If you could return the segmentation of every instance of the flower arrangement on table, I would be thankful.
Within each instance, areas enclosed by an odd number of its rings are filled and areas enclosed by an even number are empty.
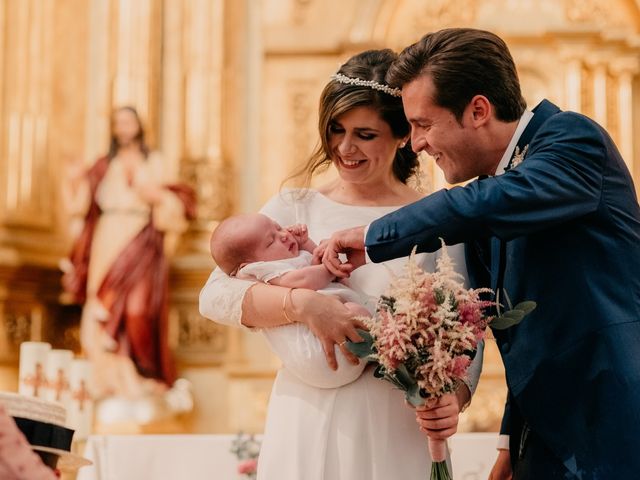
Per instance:
[[[485,294],[493,294],[492,289],[465,289],[463,283],[464,277],[455,271],[454,264],[443,243],[441,256],[436,263],[436,272],[428,273],[421,269],[415,261],[415,248],[410,257],[403,275],[394,278],[385,293],[379,298],[375,314],[371,319],[363,319],[370,332],[358,330],[364,341],[356,343],[348,342],[349,350],[359,357],[377,364],[374,375],[390,382],[405,392],[406,400],[414,406],[423,405],[426,401],[455,391],[461,381],[466,378],[468,368],[476,352],[478,343],[484,338],[486,328],[490,323],[493,328],[503,329],[519,323],[537,304],[527,300],[500,314],[500,303],[484,299]],[[432,460],[431,480],[447,480],[451,478],[446,463],[446,441],[429,439],[429,448]],[[493,306],[497,307],[498,316],[488,316],[487,311]]]
[[[251,435],[240,432],[232,442],[231,453],[235,454],[238,460],[237,470],[238,474],[246,476],[249,479],[255,479],[257,474],[257,466],[261,443],[258,441],[252,433]]]

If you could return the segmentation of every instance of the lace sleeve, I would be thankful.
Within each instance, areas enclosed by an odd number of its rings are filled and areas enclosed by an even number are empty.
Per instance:
[[[247,327],[241,323],[242,315],[242,305],[244,296],[249,288],[257,282],[230,277],[217,268],[212,273],[201,291],[199,298],[199,308],[201,315],[215,322],[231,326],[239,326],[254,331],[258,329]],[[276,194],[260,211],[284,225],[295,223],[295,208],[290,192]]]
[[[199,308],[201,315],[215,322],[231,326],[239,326],[247,328],[241,323],[242,313],[242,304],[245,293],[255,282],[234,278],[228,276],[217,267],[210,276],[200,293],[199,300]]]

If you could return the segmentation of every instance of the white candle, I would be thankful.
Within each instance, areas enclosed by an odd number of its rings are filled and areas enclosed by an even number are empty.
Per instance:
[[[45,396],[45,400],[53,401],[61,403],[67,409],[70,400],[69,379],[69,374],[71,362],[73,358],[73,352],[69,350],[61,350],[55,349],[48,352],[45,368],[46,383]]]
[[[19,394],[28,396],[44,398],[45,386],[45,366],[48,353],[51,349],[51,344],[44,342],[23,342],[20,346],[19,371]]]
[[[85,440],[91,432],[93,420],[93,402],[89,388],[92,370],[90,362],[85,359],[74,359],[71,363],[69,374],[70,394],[70,400],[68,410],[68,423],[69,427],[75,430],[74,440]]]

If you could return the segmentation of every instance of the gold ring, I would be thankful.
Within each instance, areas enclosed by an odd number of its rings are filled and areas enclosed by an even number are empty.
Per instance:
[[[338,346],[344,346],[344,345],[347,341],[346,339],[338,344],[340,345]]]

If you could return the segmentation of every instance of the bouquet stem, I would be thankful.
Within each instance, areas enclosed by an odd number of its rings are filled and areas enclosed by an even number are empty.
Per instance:
[[[451,476],[448,470],[446,461],[447,449],[446,440],[435,440],[428,437],[428,445],[431,456],[432,462],[431,474],[430,479],[433,480],[451,480]]]

